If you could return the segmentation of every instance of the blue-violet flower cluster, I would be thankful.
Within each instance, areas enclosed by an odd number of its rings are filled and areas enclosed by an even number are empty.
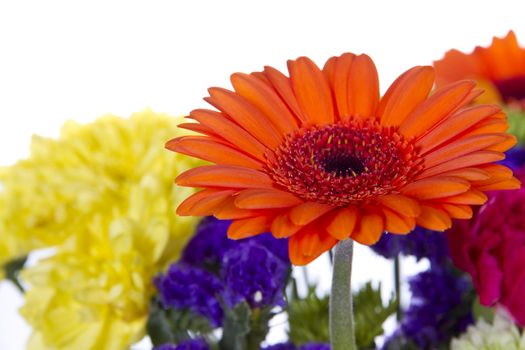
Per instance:
[[[331,349],[329,344],[327,343],[310,342],[302,345],[298,347],[296,346],[292,343],[281,343],[268,346],[262,349],[265,350],[329,350]]]
[[[268,234],[236,241],[228,240],[226,233],[230,222],[209,217],[202,220],[198,227],[195,235],[190,241],[183,252],[181,260],[170,267],[167,273],[156,278],[155,283],[164,307],[191,311],[207,318],[213,326],[221,326],[224,315],[223,307],[233,307],[244,300],[253,308],[284,306],[284,297],[283,293],[290,270],[290,263],[287,253],[287,240],[276,240]]]
[[[176,345],[172,344],[165,344],[155,347],[154,350],[210,350],[210,348],[208,344],[202,339],[191,339],[182,342]]]
[[[457,275],[450,265],[433,265],[430,269],[411,278],[409,284],[412,295],[411,303],[405,312],[399,328],[387,341],[383,349],[396,349],[392,344],[404,344],[400,339],[405,339],[414,343],[420,349],[435,349],[449,342],[451,338],[463,332],[473,321],[471,310],[472,300],[466,301],[472,294],[472,286],[467,275]]]

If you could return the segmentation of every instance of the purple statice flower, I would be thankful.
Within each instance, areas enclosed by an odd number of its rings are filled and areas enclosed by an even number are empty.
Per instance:
[[[180,261],[190,265],[208,268],[212,270],[217,270],[222,260],[223,254],[238,243],[227,238],[227,230],[232,221],[226,220],[219,220],[213,217],[205,217],[198,225],[195,234],[185,247]]]
[[[265,233],[253,237],[237,241],[240,244],[244,244],[247,242],[253,242],[256,244],[263,246],[284,262],[289,265],[290,263],[288,251],[288,239],[277,239],[270,234],[272,233]]]
[[[516,146],[506,152],[506,158],[503,160],[499,162],[499,163],[512,169],[513,170],[520,168],[525,164],[525,148],[518,146]]]
[[[467,276],[459,274],[448,265],[441,266],[433,265],[430,269],[412,277],[409,282],[412,298],[409,307],[405,312],[399,328],[386,342],[383,349],[394,349],[388,344],[404,343],[399,341],[401,337],[413,343],[423,350],[440,348],[441,345],[448,344],[452,338],[465,330],[469,324],[473,323],[473,317],[471,312],[472,298],[472,287]]]
[[[284,306],[284,301],[283,290],[285,286],[290,265],[284,262],[264,246],[257,244],[257,241],[247,241],[233,249],[231,249],[224,255],[221,275],[223,278],[225,286],[225,298],[228,304],[232,306],[245,299],[250,306],[256,308],[277,305]]]
[[[227,230],[231,223],[229,220],[219,220],[213,217],[205,217],[198,225],[195,234],[186,246],[182,254],[181,261],[190,265],[204,267],[216,271],[221,262],[223,257],[226,252],[233,248],[237,248],[249,242],[254,242],[265,247],[282,260],[289,263],[288,250],[288,239],[276,239],[269,233],[262,234],[257,236],[240,240],[232,240],[227,238]]]
[[[170,343],[166,343],[161,345],[160,345],[153,348],[153,350],[176,350],[176,345]]]
[[[448,259],[447,240],[443,233],[429,230],[418,227],[407,235],[386,234],[382,235],[381,240],[371,247],[376,253],[386,258],[393,258],[401,254],[414,256],[419,260],[423,258],[428,258],[431,263],[442,263]]]
[[[161,301],[165,308],[187,309],[205,317],[215,326],[221,326],[223,317],[223,311],[217,296],[221,294],[223,290],[222,284],[219,278],[213,274],[205,270],[179,263],[171,265],[166,274],[158,276],[154,281],[160,295]]]
[[[330,350],[330,345],[327,343],[312,342],[306,343],[300,346],[301,347],[297,347],[292,343],[286,342],[288,343],[281,343],[265,347],[261,350]]]
[[[309,343],[304,344],[297,350],[329,350],[331,349],[330,344],[326,343],[311,342]]]
[[[206,342],[202,339],[191,339],[179,343],[178,345],[170,344],[165,344],[155,347],[154,350],[210,350],[210,348]]]
[[[297,349],[295,345],[293,343],[287,342],[285,343],[280,343],[267,346],[261,349],[262,350],[295,350]]]

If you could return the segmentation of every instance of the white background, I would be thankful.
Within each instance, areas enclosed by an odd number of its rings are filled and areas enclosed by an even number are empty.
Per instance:
[[[29,137],[34,133],[55,137],[66,119],[88,122],[107,111],[124,116],[147,107],[177,115],[206,105],[201,99],[209,86],[229,86],[228,77],[233,71],[250,72],[269,64],[283,70],[287,59],[307,55],[322,65],[327,58],[347,51],[369,54],[376,62],[384,91],[397,75],[414,65],[430,64],[451,47],[469,51],[477,44],[488,45],[493,35],[502,36],[513,28],[520,38],[525,38],[525,2],[521,1],[405,1],[397,0],[375,1],[308,1],[304,0],[228,1],[211,0],[207,1],[41,1],[0,0],[0,165],[7,165],[28,154]],[[21,350],[29,331],[15,311],[23,301],[7,283],[0,283],[0,350]],[[382,281],[387,290],[391,288],[391,265],[363,248],[357,250],[354,272],[357,285],[370,278]],[[321,284],[326,288],[330,275],[326,265],[320,261],[310,267],[311,273],[321,278]],[[418,268],[412,261],[404,261],[405,275]]]

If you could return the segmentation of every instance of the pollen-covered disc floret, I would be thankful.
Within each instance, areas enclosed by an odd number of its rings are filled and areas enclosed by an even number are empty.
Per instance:
[[[351,120],[332,125],[314,126],[302,129],[288,136],[276,152],[269,154],[267,171],[276,183],[305,200],[338,206],[343,206],[354,202],[363,201],[396,192],[416,175],[421,168],[421,160],[417,155],[413,144],[405,139],[391,127],[383,127],[374,120]]]

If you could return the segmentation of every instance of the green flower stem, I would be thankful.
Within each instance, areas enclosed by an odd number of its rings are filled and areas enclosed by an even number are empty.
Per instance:
[[[394,260],[394,281],[396,297],[397,302],[396,311],[396,317],[397,321],[400,321],[402,317],[401,302],[401,289],[400,285],[401,273],[401,267],[399,255],[397,255]]]
[[[332,282],[330,302],[330,328],[331,350],[357,350],[355,339],[351,284],[352,261],[353,253],[353,241],[350,239],[339,242],[335,248]]]

